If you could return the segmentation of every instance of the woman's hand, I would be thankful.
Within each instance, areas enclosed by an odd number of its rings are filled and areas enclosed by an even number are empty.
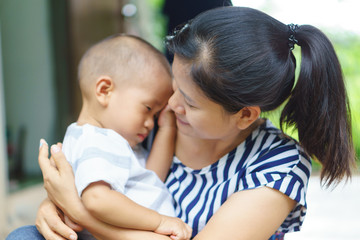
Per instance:
[[[75,185],[74,175],[71,166],[67,161],[64,155],[61,150],[61,144],[53,145],[51,148],[51,152],[52,156],[49,160],[48,155],[48,145],[42,138],[41,142],[41,146],[39,150],[39,164],[43,174],[44,186],[48,194],[49,199],[67,215],[74,219],[71,214],[76,213],[77,209],[82,209],[82,205],[81,200],[78,195]]]
[[[78,232],[83,230],[83,227],[72,221],[70,218],[65,215],[64,214],[64,218],[63,220],[66,225],[75,231]]]
[[[62,240],[66,239],[70,239],[72,240],[77,239],[77,235],[75,231],[81,231],[82,229],[81,227],[75,224],[71,225],[71,227],[67,226],[63,221],[64,220],[64,216],[62,212],[56,208],[56,207],[49,199],[45,199],[41,204],[37,213],[36,221],[35,223],[38,230],[44,237],[46,239]]]

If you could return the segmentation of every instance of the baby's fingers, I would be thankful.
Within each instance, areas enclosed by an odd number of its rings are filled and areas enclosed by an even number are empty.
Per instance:
[[[176,127],[176,120],[174,112],[173,112],[169,106],[168,104],[161,112],[159,116],[158,123],[159,127],[167,126],[172,127]]]
[[[185,226],[183,230],[183,234],[184,238],[182,239],[186,240],[189,240],[192,236],[192,229],[188,224],[184,223]]]
[[[189,240],[191,238],[192,234],[192,229],[186,224],[185,224],[186,226],[182,229],[180,230],[183,230],[177,233],[173,234],[170,235],[170,238],[174,240]]]

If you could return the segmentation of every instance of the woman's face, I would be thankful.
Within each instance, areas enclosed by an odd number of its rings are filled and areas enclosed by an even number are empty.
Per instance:
[[[187,62],[175,55],[172,67],[173,75],[174,76],[173,87],[174,93],[169,100],[169,104],[171,108],[175,113],[177,121],[177,126],[180,132],[186,135],[203,139],[224,139],[234,134],[235,131],[238,132],[237,124],[237,118],[235,114],[230,114],[224,110],[222,106],[209,99],[193,81],[190,75],[191,64]]]

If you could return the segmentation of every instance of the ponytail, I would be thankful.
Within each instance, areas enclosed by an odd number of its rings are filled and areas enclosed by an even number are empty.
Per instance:
[[[337,183],[346,176],[347,180],[351,175],[351,169],[355,162],[355,157],[352,140],[350,109],[346,93],[345,86],[340,65],[334,49],[328,38],[317,28],[307,25],[303,25],[296,29],[296,37],[297,43],[301,48],[301,65],[299,77],[297,83],[292,92],[288,102],[285,106],[281,114],[280,122],[282,130],[284,125],[290,126],[294,126],[298,129],[299,141],[309,155],[318,160],[322,165],[321,180],[324,185],[329,186],[333,183]]]

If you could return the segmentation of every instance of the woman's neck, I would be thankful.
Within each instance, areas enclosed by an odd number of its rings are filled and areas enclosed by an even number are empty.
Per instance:
[[[185,165],[193,169],[200,169],[213,164],[240,144],[260,125],[265,121],[262,119],[258,119],[248,128],[244,130],[239,131],[232,136],[230,136],[226,139],[221,139],[213,140],[196,138],[182,134],[181,132],[178,132],[177,136],[175,154],[181,161]]]

